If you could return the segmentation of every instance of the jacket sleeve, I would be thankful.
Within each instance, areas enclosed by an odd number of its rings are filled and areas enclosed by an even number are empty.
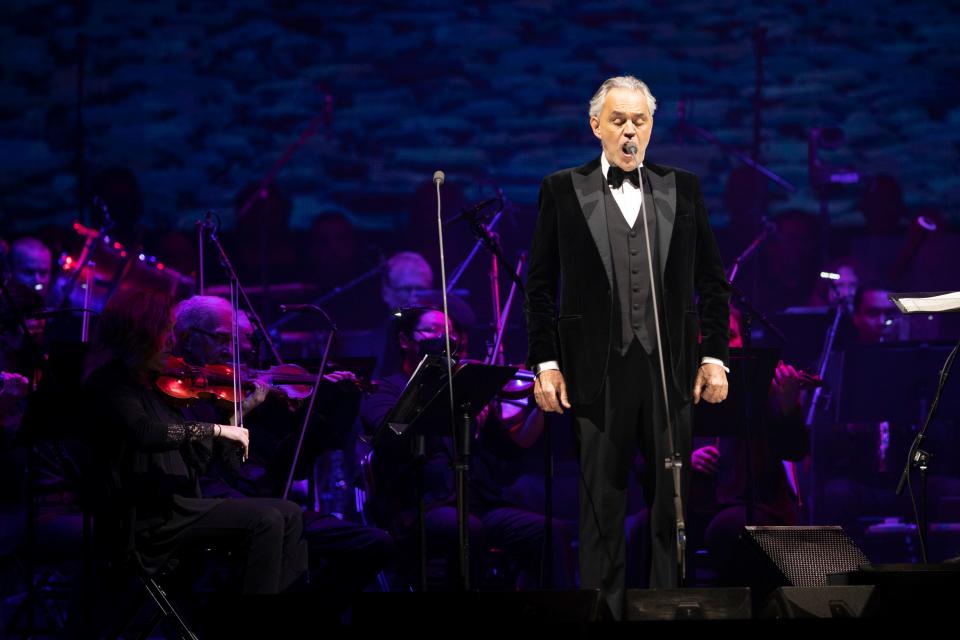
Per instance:
[[[557,226],[557,200],[551,184],[551,178],[547,177],[541,184],[539,196],[539,211],[531,249],[526,287],[525,309],[527,324],[528,344],[527,365],[531,368],[542,362],[560,360],[556,325],[557,291],[560,274],[560,265]]]
[[[701,340],[699,357],[713,357],[729,364],[729,308],[730,286],[726,276],[719,250],[712,231],[698,179],[694,175],[693,180],[695,211],[695,219],[697,226],[697,243],[694,270],[694,284],[698,297],[698,312],[700,324]]]

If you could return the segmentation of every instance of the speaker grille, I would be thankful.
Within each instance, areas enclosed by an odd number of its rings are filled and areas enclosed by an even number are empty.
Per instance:
[[[828,574],[852,571],[870,563],[868,559],[839,526],[787,527],[746,527],[745,535],[754,541],[783,574],[789,584],[795,586],[826,586]]]

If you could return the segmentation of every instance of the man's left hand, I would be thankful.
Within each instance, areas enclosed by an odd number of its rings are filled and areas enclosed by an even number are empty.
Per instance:
[[[698,404],[701,398],[710,403],[718,403],[726,399],[728,392],[728,384],[725,369],[720,365],[709,363],[704,363],[699,366],[693,390],[693,403]]]

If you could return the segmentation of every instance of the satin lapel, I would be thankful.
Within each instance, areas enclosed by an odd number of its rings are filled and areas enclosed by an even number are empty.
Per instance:
[[[665,273],[676,213],[677,200],[676,195],[676,174],[671,171],[662,177],[653,171],[645,170],[651,186],[652,194],[644,190],[645,201],[648,211],[655,210],[658,217],[657,222],[658,247],[660,259],[660,274]]]
[[[575,171],[571,174],[575,193],[602,262],[612,291],[613,283],[613,270],[608,231],[604,206],[604,181],[601,167],[598,162],[596,169],[588,174],[583,174]]]

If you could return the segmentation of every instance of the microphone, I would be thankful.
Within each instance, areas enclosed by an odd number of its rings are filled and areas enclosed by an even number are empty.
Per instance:
[[[446,225],[451,225],[458,222],[463,219],[467,219],[469,221],[473,221],[478,218],[480,213],[489,206],[495,203],[502,203],[501,197],[494,197],[475,204],[463,210],[453,217],[445,222]]]
[[[638,148],[636,144],[634,143],[628,143],[626,147],[626,151],[630,154],[634,156],[636,156],[638,152]]]
[[[439,185],[443,185],[445,181],[445,175],[443,171],[437,169],[433,176],[433,182]]]

